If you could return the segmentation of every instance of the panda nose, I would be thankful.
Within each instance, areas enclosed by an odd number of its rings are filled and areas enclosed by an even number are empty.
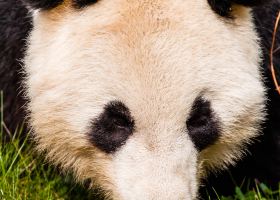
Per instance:
[[[189,169],[185,169],[187,173],[183,175],[175,169],[167,169],[164,167],[159,168],[159,167],[154,165],[154,169],[151,168],[141,169],[143,166],[136,167],[133,169],[139,171],[143,170],[141,175],[133,175],[129,173],[134,173],[131,168],[128,173],[126,178],[122,177],[117,184],[119,188],[121,199],[126,200],[132,200],[130,199],[139,200],[171,200],[190,200],[195,199],[197,187],[196,178],[194,173],[190,173]]]
[[[171,200],[169,199],[178,200],[189,200],[193,199],[192,196],[191,191],[186,188],[188,188],[186,183],[182,181],[178,180],[173,180],[176,178],[174,177],[170,177],[170,179],[162,180],[158,180],[155,178],[147,179],[146,181],[144,177],[140,182],[136,183],[130,188],[133,192],[134,198],[123,196],[123,199],[126,200],[132,199],[139,200],[144,200],[142,199],[151,200]]]
[[[183,141],[186,145],[181,145],[173,146],[173,150],[158,147],[157,151],[151,151],[135,140],[129,140],[126,144],[120,151],[116,153],[113,160],[114,164],[114,170],[116,191],[119,191],[120,199],[127,200],[171,200],[191,200],[196,198],[198,185],[197,180],[197,152],[191,141],[186,139],[187,140]]]

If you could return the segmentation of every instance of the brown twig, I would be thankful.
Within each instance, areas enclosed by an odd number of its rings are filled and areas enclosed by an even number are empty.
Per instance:
[[[277,92],[278,90],[279,96],[280,94],[280,87],[278,83],[276,74],[275,69],[274,62],[273,57],[274,59],[274,52],[276,40],[276,37],[279,24],[280,18],[280,12],[279,10],[278,16],[277,16],[275,25],[273,34],[271,50],[270,51],[270,66],[273,80],[276,87]]]

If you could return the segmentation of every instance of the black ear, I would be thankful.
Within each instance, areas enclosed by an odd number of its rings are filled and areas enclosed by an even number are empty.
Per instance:
[[[53,8],[54,8],[63,2],[63,0],[22,0],[24,4],[34,9],[38,9],[47,10]]]
[[[258,6],[269,2],[269,0],[234,0],[231,2],[238,4],[250,7]]]
[[[231,17],[231,13],[232,7],[233,4],[237,4],[249,7],[259,6],[266,3],[269,3],[270,0],[208,0],[208,2],[211,7],[215,12],[221,16],[226,17]]]
[[[73,0],[73,4],[75,8],[82,8],[95,3],[99,0]]]

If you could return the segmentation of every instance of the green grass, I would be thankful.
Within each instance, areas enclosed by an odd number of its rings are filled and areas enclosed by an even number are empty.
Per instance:
[[[61,176],[55,168],[49,165],[39,156],[33,151],[33,144],[26,136],[24,141],[21,142],[17,134],[12,140],[4,144],[2,139],[0,150],[0,200],[10,200],[19,199],[21,200],[46,199],[50,200],[55,199],[98,199],[98,196],[79,185],[73,183],[71,175],[67,175]]]
[[[244,188],[240,186],[236,186],[232,196],[224,196],[216,193],[216,196],[211,198],[212,197],[207,198],[210,200],[235,200],[280,200],[280,186],[279,184],[279,189],[274,191],[270,189],[267,185],[263,183],[259,183],[258,181],[255,181],[255,183],[253,187],[245,189],[241,189]],[[213,190],[215,191],[214,187]]]
[[[4,116],[3,115],[3,95],[0,90],[0,167],[0,200],[47,200],[70,199],[74,200],[89,199],[103,199],[97,193],[96,191],[92,192],[78,184],[75,184],[71,175],[60,175],[56,168],[46,163],[43,158],[38,155],[34,150],[34,145],[30,138],[28,133],[23,133],[23,127],[19,128],[12,134],[7,130],[3,121]],[[8,141],[3,137],[8,135],[14,135]]]
[[[12,139],[8,142],[4,142],[4,135],[9,134],[3,125],[3,111],[1,106],[0,115],[1,124],[0,128],[0,200],[45,200],[70,199],[74,200],[91,199],[97,200],[98,199],[102,199],[101,195],[98,195],[96,191],[91,192],[80,185],[75,184],[71,175],[60,175],[57,169],[49,165],[38,155],[34,151],[34,145],[28,137],[29,134],[23,133],[23,129],[19,128],[13,135]],[[209,200],[213,199],[224,200],[280,200],[280,186],[278,191],[272,191],[269,187],[262,183],[256,183],[255,187],[243,190],[243,187],[236,187],[235,191],[233,191],[233,195],[229,197],[225,197],[219,194],[214,197],[209,197]],[[3,105],[3,98],[1,98],[0,105]],[[27,135],[27,137],[21,137],[21,134]],[[19,138],[25,138],[22,140]]]

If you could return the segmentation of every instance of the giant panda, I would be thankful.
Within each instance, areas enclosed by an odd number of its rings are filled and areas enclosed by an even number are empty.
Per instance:
[[[274,157],[269,164],[268,169],[274,169],[274,178],[279,180],[279,137],[277,133],[278,105],[275,100],[279,99],[270,81],[269,60],[268,53],[273,27],[280,2],[276,0],[269,1],[253,0],[224,0],[220,1],[208,0],[145,0],[139,1],[117,0],[24,0],[0,1],[0,8],[3,13],[0,29],[7,36],[1,39],[4,51],[1,60],[1,86],[6,94],[4,107],[8,112],[7,127],[14,127],[13,121],[21,121],[21,115],[14,114],[25,106],[25,115],[38,145],[37,150],[46,153],[46,157],[64,170],[74,172],[78,181],[91,180],[93,187],[98,186],[102,188],[110,199],[199,199],[198,188],[210,172],[217,172],[234,164],[247,154],[247,147],[255,140],[261,138],[268,149],[266,156]],[[253,151],[256,147],[252,145],[252,152],[257,152],[262,155],[264,149]],[[254,153],[253,158],[267,158]],[[275,64],[279,63],[279,57],[275,57]],[[264,126],[264,135],[259,137]]]

